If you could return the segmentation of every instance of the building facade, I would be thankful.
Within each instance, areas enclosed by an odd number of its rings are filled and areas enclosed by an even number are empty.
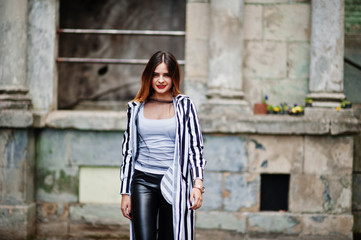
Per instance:
[[[204,136],[206,165],[204,205],[196,214],[197,239],[351,239],[361,233],[361,152],[360,97],[355,96],[352,109],[336,109],[346,97],[344,89],[344,59],[345,45],[344,18],[345,0],[189,0],[185,3],[184,92],[196,102]],[[59,53],[59,24],[61,0],[6,0],[0,2],[0,154],[1,158],[0,185],[0,239],[28,239],[32,237],[67,239],[129,239],[129,222],[120,214],[119,169],[122,159],[121,154],[122,135],[125,129],[126,114],[124,110],[59,110]],[[268,94],[268,103],[275,106],[280,102],[304,104],[305,98],[312,99],[312,107],[307,107],[301,117],[277,114],[255,115],[252,107]],[[357,28],[352,34],[357,43]]]

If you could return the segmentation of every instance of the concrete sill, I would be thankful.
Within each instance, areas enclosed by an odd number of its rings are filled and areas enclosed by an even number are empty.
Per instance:
[[[0,127],[11,128],[24,128],[31,127],[33,124],[33,115],[31,111],[25,110],[1,110],[0,113]]]
[[[334,135],[343,134],[356,133],[361,131],[361,122],[355,118],[350,116],[346,117],[345,116],[336,118],[301,116],[275,115],[225,116],[216,116],[200,114],[200,120],[203,133],[245,133],[268,134],[282,134],[287,135],[291,134],[304,135],[317,135],[330,134]],[[42,128],[49,127],[47,128],[70,129],[89,130],[124,131],[126,126],[126,111],[62,111],[64,110],[47,113],[43,112],[34,112],[34,120],[33,127]]]
[[[361,122],[353,117],[341,117],[337,118],[327,117],[300,116],[278,115],[262,115],[240,116],[215,116],[201,115],[200,118],[201,119],[202,131],[206,133],[241,133],[276,134],[283,134],[287,135],[291,134],[302,135],[319,135],[330,134],[334,135],[352,133],[356,133],[361,131]]]
[[[48,113],[44,112],[34,112],[34,127],[41,128],[47,128],[68,129],[91,130],[103,130],[107,131],[114,130],[125,130],[126,124],[126,111],[119,112],[121,111],[70,111],[60,110]]]

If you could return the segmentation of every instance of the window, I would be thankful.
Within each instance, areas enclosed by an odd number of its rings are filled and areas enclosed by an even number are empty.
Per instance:
[[[261,174],[261,202],[260,211],[276,211],[283,210],[287,212],[288,208],[289,182],[290,176],[289,174]]]
[[[147,1],[135,0],[85,0],[81,1],[61,0],[60,5],[59,50],[58,59],[58,103],[59,109],[92,109],[117,110],[121,107],[126,107],[125,103],[135,96],[140,86],[140,76],[149,57],[157,50],[169,50],[180,60],[180,64],[184,64],[185,18],[185,1],[173,0],[151,0]]]

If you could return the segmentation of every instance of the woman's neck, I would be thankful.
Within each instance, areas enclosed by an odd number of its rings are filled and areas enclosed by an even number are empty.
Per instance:
[[[158,94],[154,94],[150,96],[150,98],[155,99],[168,101],[169,100],[173,100],[173,96],[170,94],[163,94],[165,95],[161,94],[163,95]]]

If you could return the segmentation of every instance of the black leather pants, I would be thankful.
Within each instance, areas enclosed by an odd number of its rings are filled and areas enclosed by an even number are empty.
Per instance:
[[[134,230],[136,240],[173,240],[172,206],[165,200],[160,191],[160,182],[163,175],[145,173],[135,170],[133,177],[132,183],[131,206],[133,230]],[[159,220],[158,217],[158,212],[159,214]]]

